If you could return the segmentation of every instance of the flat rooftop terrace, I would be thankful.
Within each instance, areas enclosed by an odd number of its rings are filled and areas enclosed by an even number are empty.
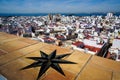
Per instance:
[[[28,57],[36,57],[40,56],[40,51],[47,52],[45,53],[49,54],[56,49],[57,51],[57,55],[62,54],[71,53],[71,55],[63,59],[71,61],[74,62],[78,63],[76,64],[60,64],[60,65],[64,72],[66,76],[61,75],[61,74],[54,70],[55,69],[49,68],[48,71],[38,80],[120,80],[120,62],[115,61],[107,59],[100,57],[75,50],[72,50],[68,48],[59,47],[55,45],[49,44],[44,43],[33,40],[12,35],[6,33],[0,32],[0,74],[7,78],[9,80],[36,80],[39,72],[40,67],[34,68],[32,68],[24,70],[21,71],[20,69],[34,62],[35,61],[25,58]]]

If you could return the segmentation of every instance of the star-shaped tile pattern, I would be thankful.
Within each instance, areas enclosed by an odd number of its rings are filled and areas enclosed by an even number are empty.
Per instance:
[[[33,60],[34,60],[36,61],[31,64],[21,69],[22,70],[31,68],[36,67],[40,67],[41,66],[37,79],[37,80],[51,67],[60,73],[65,76],[65,75],[62,69],[59,64],[75,64],[77,63],[73,62],[61,59],[64,58],[66,56],[71,55],[69,54],[56,55],[56,50],[54,50],[51,54],[47,55],[47,54],[41,51],[40,50],[41,56],[42,57],[26,57]]]

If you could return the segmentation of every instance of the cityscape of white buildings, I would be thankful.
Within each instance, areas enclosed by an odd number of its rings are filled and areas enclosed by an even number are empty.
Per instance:
[[[119,61],[120,47],[120,16],[116,16],[112,14],[114,13],[107,13],[106,16],[80,16],[82,17],[78,16],[71,15],[73,16],[67,16],[58,14],[54,15],[50,14],[45,16],[14,16],[4,17],[0,17],[0,31],[3,32],[4,32],[17,35],[18,36],[27,37],[31,37],[31,39],[38,40],[42,42],[50,43],[53,44],[61,46],[71,46],[72,49],[76,49],[78,50],[87,52],[93,54],[97,54],[103,46],[103,45],[109,41],[113,45],[109,47],[108,51],[111,55],[110,58],[112,57],[112,59],[114,58],[112,55],[113,53],[116,53],[114,54],[118,56],[116,58],[115,56],[115,60]],[[93,48],[95,49],[91,49],[91,47]],[[56,42],[59,41],[59,43]],[[104,54],[103,56],[105,57]]]

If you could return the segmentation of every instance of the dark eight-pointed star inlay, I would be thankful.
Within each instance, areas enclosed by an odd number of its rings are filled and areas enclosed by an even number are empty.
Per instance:
[[[21,69],[22,70],[35,67],[40,67],[41,66],[37,79],[37,80],[51,67],[60,73],[65,76],[65,75],[59,64],[75,64],[77,63],[73,62],[61,59],[64,58],[66,56],[71,55],[69,54],[56,55],[56,50],[54,50],[51,54],[47,55],[47,54],[41,51],[40,50],[41,56],[42,57],[26,57],[33,60],[34,60],[36,61],[31,64]]]

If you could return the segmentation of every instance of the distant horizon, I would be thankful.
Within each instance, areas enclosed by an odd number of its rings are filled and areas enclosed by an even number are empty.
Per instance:
[[[106,13],[9,13],[3,14],[5,13],[2,14],[0,13],[1,18],[3,16],[45,16],[49,14],[55,15],[58,14],[68,16],[73,16],[71,15],[78,16],[94,16],[92,15],[97,16],[106,16],[108,14]],[[113,13],[113,15],[118,16],[120,16],[120,13]]]
[[[52,12],[54,13],[48,12],[44,12],[32,13],[21,13],[23,12],[19,13],[15,12],[17,13],[0,13],[1,14],[88,14],[101,13],[101,14],[114,13],[112,14],[120,13],[120,12],[67,12],[69,13],[65,12]]]

